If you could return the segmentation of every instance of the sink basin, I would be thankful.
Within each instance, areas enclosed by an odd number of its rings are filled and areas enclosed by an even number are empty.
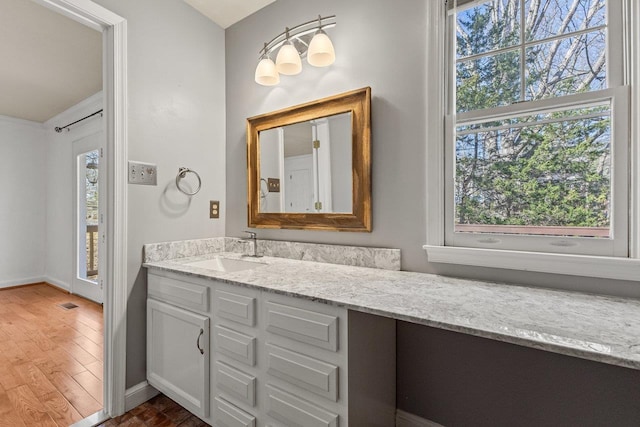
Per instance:
[[[227,258],[217,257],[215,258],[187,263],[186,265],[200,268],[213,270],[221,272],[235,272],[253,269],[266,265],[264,263],[254,262]]]

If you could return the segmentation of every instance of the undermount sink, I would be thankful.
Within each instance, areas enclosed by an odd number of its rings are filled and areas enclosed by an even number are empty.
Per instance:
[[[215,258],[187,263],[185,264],[187,265],[200,268],[213,270],[221,272],[235,272],[253,269],[266,265],[264,263],[248,261],[219,257],[215,257]]]

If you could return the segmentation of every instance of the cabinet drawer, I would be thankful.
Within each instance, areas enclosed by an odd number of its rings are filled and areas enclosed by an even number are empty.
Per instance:
[[[222,362],[218,361],[216,363],[216,382],[219,389],[247,404],[255,407],[255,391],[256,379],[254,376],[246,374]]]
[[[220,397],[215,397],[215,427],[255,427],[256,423],[256,418],[252,415],[238,408]]]
[[[214,303],[216,314],[220,317],[241,323],[248,326],[255,326],[256,298],[246,296],[224,291],[218,290],[215,293],[215,303]]]
[[[338,380],[338,367],[336,366],[278,346],[267,344],[267,363],[268,373],[274,376],[333,401],[338,401],[338,392],[337,388]]]
[[[237,332],[219,325],[214,328],[214,344],[216,350],[234,359],[242,362],[250,366],[255,366],[255,354],[256,338]]]
[[[267,414],[275,419],[280,421],[289,426],[312,427],[338,427],[338,415],[334,414],[307,401],[299,398],[291,394],[271,385],[266,385]]]
[[[208,287],[197,284],[151,274],[148,274],[148,295],[156,299],[171,303],[181,307],[204,312],[208,312]]]
[[[309,310],[271,302],[266,302],[267,318],[267,331],[325,349],[336,351],[338,350],[338,316],[324,314]]]

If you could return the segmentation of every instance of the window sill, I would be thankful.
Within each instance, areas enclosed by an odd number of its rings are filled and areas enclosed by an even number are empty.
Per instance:
[[[423,249],[427,252],[428,262],[509,269],[599,278],[636,281],[640,280],[640,259],[577,255],[557,254],[503,250],[440,246],[424,245]]]

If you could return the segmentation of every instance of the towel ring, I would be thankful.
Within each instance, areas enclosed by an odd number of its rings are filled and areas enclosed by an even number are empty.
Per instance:
[[[184,167],[180,167],[176,176],[176,185],[179,191],[189,196],[195,195],[200,191],[202,183],[201,184],[201,179],[198,173],[188,168]],[[187,173],[192,173],[196,176],[198,181],[198,185],[196,189],[192,192],[185,191],[180,185],[180,180],[184,178]]]

